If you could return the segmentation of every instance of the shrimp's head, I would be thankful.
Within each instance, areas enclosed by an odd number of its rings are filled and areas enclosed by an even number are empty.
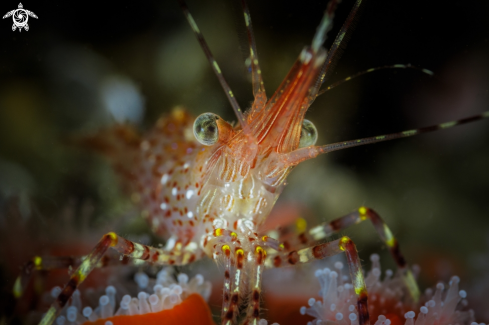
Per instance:
[[[215,114],[207,113],[200,115],[194,122],[194,133],[198,141],[208,147],[203,174],[203,184],[208,186],[207,191],[218,188],[218,192],[226,206],[232,205],[242,207],[232,213],[242,216],[255,215],[260,209],[260,199],[264,199],[269,207],[267,214],[275,202],[283,187],[286,178],[291,169],[296,163],[295,155],[302,148],[312,147],[317,139],[317,130],[311,122],[304,118],[305,112],[316,96],[318,78],[327,53],[323,49],[315,52],[310,48],[305,48],[280,87],[267,102],[264,92],[257,92],[253,105],[243,116],[244,125],[234,127]]]

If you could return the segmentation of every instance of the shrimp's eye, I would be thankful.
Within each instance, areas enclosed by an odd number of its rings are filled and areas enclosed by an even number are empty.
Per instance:
[[[317,130],[313,123],[310,121],[306,119],[303,120],[303,121],[300,139],[299,148],[307,147],[315,144],[317,140],[318,136]]]
[[[217,121],[220,117],[218,115],[211,113],[204,113],[197,117],[194,123],[193,127],[193,131],[196,138],[201,144],[208,146],[215,144],[219,140],[219,135]]]

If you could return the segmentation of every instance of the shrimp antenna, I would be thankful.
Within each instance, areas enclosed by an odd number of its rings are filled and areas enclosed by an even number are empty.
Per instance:
[[[432,71],[407,64],[406,65],[402,64],[397,64],[393,65],[386,65],[368,69],[354,74],[342,80],[336,82],[320,90],[316,96],[316,97],[321,95],[334,88],[346,82],[354,79],[358,77],[372,72],[381,70],[386,69],[411,69],[419,71],[431,77],[433,77],[439,80]]]
[[[208,45],[203,36],[195,21],[190,13],[186,4],[184,0],[178,0],[180,6],[200,45],[205,54],[227,97],[237,117],[240,124],[244,130],[248,129],[246,126],[245,120],[241,109],[230,87],[222,74],[221,70],[219,66],[213,56],[210,50]]]
[[[266,94],[258,58],[258,55],[256,47],[256,43],[253,31],[250,13],[246,0],[241,0],[241,4],[243,9],[243,12],[247,35],[250,53],[249,57],[252,74],[252,78],[253,94],[255,98],[258,96],[264,96],[260,99],[266,102]]]
[[[484,119],[489,117],[489,110],[481,114],[457,120],[411,130],[383,135],[376,136],[341,142],[326,145],[317,147],[319,153],[326,153],[358,146],[380,142],[399,138],[403,138],[439,130],[446,129]]]
[[[469,123],[484,119],[489,117],[489,110],[480,114],[457,120],[411,130],[383,135],[376,136],[347,141],[333,143],[321,146],[311,146],[298,149],[288,154],[288,158],[284,159],[284,164],[288,166],[294,166],[306,160],[317,157],[320,154],[341,150],[353,147],[376,143],[395,139],[408,137],[420,134],[427,133],[439,130],[451,128],[455,126]]]
[[[328,4],[326,10],[313,38],[311,47],[313,52],[317,53],[319,49],[323,44],[327,38],[327,34],[331,29],[333,24],[334,14],[338,4],[341,0],[331,0]]]
[[[357,0],[354,6],[350,12],[345,22],[336,37],[328,53],[315,86],[314,92],[317,92],[324,82],[329,78],[342,54],[353,31],[359,16],[359,11],[362,1],[363,0]],[[332,0],[328,5],[326,12],[318,29],[318,32],[322,25],[328,23],[330,26],[326,29],[329,30],[332,26],[332,20],[334,16],[334,11],[337,5],[341,1],[337,0]],[[315,35],[313,42],[313,48],[321,45],[320,41],[324,42],[326,39],[326,32],[322,35]]]

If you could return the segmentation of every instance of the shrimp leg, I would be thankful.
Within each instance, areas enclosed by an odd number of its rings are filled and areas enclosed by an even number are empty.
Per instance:
[[[265,248],[280,249],[272,238],[264,237],[260,240],[256,234],[249,233],[246,241],[250,243],[249,245],[244,245],[238,240],[237,235],[234,231],[226,229],[218,228],[214,232],[209,241],[206,241],[204,246],[213,247],[215,260],[221,259],[224,265],[225,270],[224,277],[223,304],[221,322],[222,325],[228,325],[235,324],[239,309],[241,297],[245,292],[248,296],[247,300],[248,304],[245,318],[240,322],[243,324],[258,324],[260,317],[260,303],[262,279],[262,274],[265,267],[266,252]]]
[[[341,253],[345,253],[351,276],[353,287],[357,297],[357,306],[359,317],[359,325],[370,325],[368,306],[368,296],[361,264],[355,244],[349,237],[344,236],[336,240],[302,249],[289,252],[280,252],[272,258],[265,260],[265,267],[277,267],[307,263],[316,260],[336,255]]]
[[[296,238],[291,238],[292,226],[287,227],[284,231],[284,236],[279,237],[279,242],[283,243],[286,251],[290,252],[289,245],[299,250],[299,248],[329,237],[351,226],[362,222],[368,220],[372,223],[379,237],[388,247],[391,255],[397,265],[398,269],[402,272],[404,282],[408,290],[410,295],[414,302],[418,301],[420,296],[420,292],[412,271],[408,269],[406,261],[400,250],[399,243],[388,226],[376,211],[370,208],[365,207],[361,207],[353,212],[329,222],[324,223],[314,227],[307,231],[300,232]],[[278,259],[275,263],[279,263]]]
[[[20,298],[24,293],[35,271],[47,271],[59,269],[65,269],[77,267],[88,257],[86,256],[35,256],[25,264],[22,268],[21,274],[16,279],[13,290],[13,293],[16,298]],[[122,263],[118,260],[116,261],[107,256],[107,258],[102,259],[95,267],[105,267],[107,266]]]
[[[246,316],[240,324],[250,324],[254,325],[259,324],[260,316],[260,303],[262,280],[263,271],[265,267],[264,263],[266,256],[266,252],[261,245],[256,245],[253,251],[249,252],[249,256],[248,261],[250,274],[248,287],[249,285],[248,293],[249,297],[248,299],[248,304]]]
[[[87,277],[91,272],[99,263],[109,248],[115,249],[118,252],[130,258],[145,261],[151,262],[158,265],[163,265],[186,264],[195,259],[195,252],[190,250],[176,256],[170,251],[152,247],[133,242],[119,236],[113,232],[109,232],[103,236],[99,242],[91,252],[81,263],[71,276],[70,279],[51,306],[41,321],[40,325],[51,325],[59,314],[77,288]]]
[[[396,263],[399,270],[402,271],[404,282],[414,302],[418,301],[420,296],[420,292],[411,270],[407,268],[407,264],[405,259],[400,250],[399,243],[388,226],[379,215],[379,214],[372,209],[367,207],[361,207],[353,212],[332,221],[328,223],[324,223],[309,230],[308,233],[314,240],[318,240],[327,238],[336,233],[353,225],[358,224],[368,219],[372,224],[381,240],[385,243],[389,250],[392,257]]]
[[[240,308],[238,308],[243,287],[243,275],[245,259],[245,252],[241,245],[237,239],[237,235],[234,231],[221,228],[217,228],[204,242],[204,249],[212,249],[213,255],[213,259],[220,264],[222,263],[224,267],[223,301],[222,305],[221,322],[222,325],[230,325],[235,323]]]

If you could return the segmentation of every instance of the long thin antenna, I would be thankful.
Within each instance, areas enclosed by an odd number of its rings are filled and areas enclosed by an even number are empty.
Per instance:
[[[228,98],[229,101],[237,117],[242,128],[245,129],[246,125],[244,118],[243,113],[231,89],[222,74],[221,70],[213,56],[202,34],[195,21],[190,13],[186,4],[184,0],[179,0],[179,3],[186,18],[199,42],[212,68]]]
[[[400,64],[393,65],[389,65],[372,68],[356,73],[344,79],[334,83],[320,90],[316,96],[316,97],[321,95],[330,90],[346,82],[365,74],[385,69],[412,69],[417,70],[425,74],[436,78],[433,72],[427,69],[421,68],[407,64],[408,65]]]
[[[324,65],[322,69],[322,73],[320,79],[320,87],[333,71],[336,64],[341,56],[342,53],[346,46],[351,34],[353,31],[357,20],[359,16],[359,11],[362,1],[363,0],[357,0],[354,6],[350,12],[345,22],[336,37],[334,42],[329,51]]]
[[[315,34],[313,38],[312,45],[312,50],[316,53],[326,40],[328,31],[332,28],[333,24],[334,14],[338,4],[341,0],[331,0],[328,4],[325,12]]]
[[[330,76],[344,49],[355,26],[355,23],[359,15],[359,10],[362,0],[357,0],[354,6],[350,12],[346,20],[335,39],[327,55],[327,56],[312,92],[313,94],[317,93],[319,89],[327,78]],[[331,0],[328,4],[325,14],[318,28],[318,31],[314,37],[312,48],[317,50],[323,44],[326,39],[326,33],[331,28],[335,10],[340,0]],[[325,24],[329,24],[324,35],[318,35],[320,28]],[[309,105],[313,104],[315,97],[310,99]]]
[[[322,154],[353,147],[376,143],[394,139],[403,138],[438,130],[451,128],[455,126],[469,123],[487,118],[489,118],[489,110],[478,115],[473,116],[453,121],[416,129],[400,132],[348,141],[334,143],[321,146],[311,146],[298,149],[287,154],[287,158],[283,160],[285,166],[293,166]]]
[[[261,69],[259,64],[258,55],[256,47],[256,43],[254,35],[253,30],[250,13],[246,0],[241,0],[247,35],[250,53],[250,63],[252,71],[252,78],[253,94],[255,97],[262,92],[263,99],[266,103],[266,98],[265,89],[261,72]]]
[[[317,147],[319,153],[326,153],[358,146],[376,143],[394,139],[403,138],[425,133],[432,132],[438,130],[452,128],[452,127],[484,119],[489,117],[489,110],[481,114],[457,120],[420,128],[406,131],[371,137],[364,138],[342,142],[335,143]]]

